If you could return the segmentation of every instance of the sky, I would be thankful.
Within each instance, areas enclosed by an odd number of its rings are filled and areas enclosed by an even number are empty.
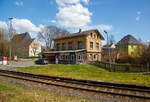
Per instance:
[[[113,35],[115,39],[116,43],[117,42],[123,37],[128,34],[132,34],[135,38],[140,39],[145,42],[149,40],[150,40],[150,0],[0,0],[0,27],[7,28],[8,30],[9,26],[9,22],[8,18],[12,17],[14,18],[12,22],[13,26],[13,27],[18,33],[29,32],[31,32],[30,33],[32,37],[36,37],[37,33],[41,30],[42,27],[47,26],[53,25],[67,30],[72,33],[78,32],[79,28],[80,28],[84,30],[97,29],[101,32],[100,33],[105,37],[106,40],[106,34],[102,31],[106,30],[107,31],[109,35]]]

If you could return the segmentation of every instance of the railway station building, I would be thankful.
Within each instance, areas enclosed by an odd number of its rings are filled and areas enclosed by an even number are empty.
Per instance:
[[[46,58],[48,58],[49,62],[55,64],[84,64],[95,61],[101,61],[101,56],[102,52],[101,45],[101,41],[105,39],[104,38],[100,32],[96,29],[84,31],[83,32],[80,28],[79,32],[71,34],[66,36],[60,37],[55,38],[54,41],[54,51],[47,51],[43,53],[43,56]]]

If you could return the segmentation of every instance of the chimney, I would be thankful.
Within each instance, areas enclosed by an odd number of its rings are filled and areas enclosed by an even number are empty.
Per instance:
[[[83,32],[82,31],[82,29],[79,29],[79,33]]]

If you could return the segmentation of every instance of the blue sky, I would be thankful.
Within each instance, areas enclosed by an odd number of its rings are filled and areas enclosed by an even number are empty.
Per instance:
[[[83,30],[92,29],[99,29],[102,34],[106,37],[106,35],[104,35],[103,30],[107,30],[109,34],[115,35],[114,36],[116,41],[120,40],[122,37],[128,34],[132,34],[134,36],[138,39],[140,38],[144,41],[150,40],[150,0],[0,0],[0,27],[8,27],[8,18],[11,17],[17,18],[13,21],[14,27],[19,33],[27,31],[31,33],[35,37],[37,33],[43,25],[44,26],[55,25],[59,27],[63,28],[71,32],[71,33],[76,31],[80,28],[85,29]]]

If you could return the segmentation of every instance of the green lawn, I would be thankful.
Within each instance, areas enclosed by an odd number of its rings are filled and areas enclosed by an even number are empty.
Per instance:
[[[88,79],[104,81],[116,82],[123,83],[137,84],[142,85],[150,85],[150,75],[146,75],[131,73],[126,73],[112,72],[108,72],[105,70],[96,66],[92,65],[48,65],[50,66],[34,67],[36,66],[32,67],[21,68],[20,70],[22,71],[34,73],[50,75],[59,76],[69,77],[73,78]]]
[[[19,84],[6,83],[6,82],[0,80],[0,102],[96,102],[95,100],[83,99],[75,97],[71,97],[58,94],[55,94],[47,91],[37,90],[39,89],[34,89],[19,85]]]

